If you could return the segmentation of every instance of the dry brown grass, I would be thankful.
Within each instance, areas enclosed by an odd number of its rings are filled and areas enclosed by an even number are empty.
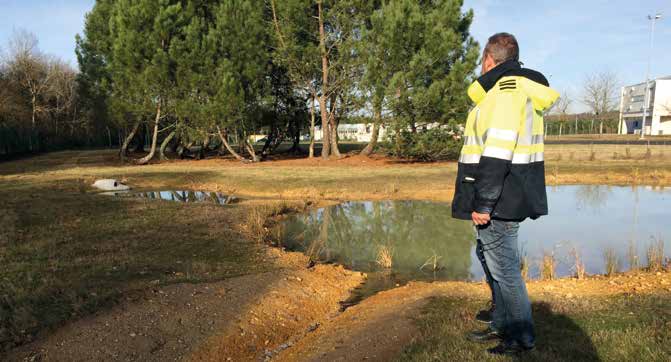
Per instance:
[[[613,248],[609,248],[604,251],[605,271],[606,276],[612,276],[619,272],[620,266],[619,260],[615,251]]]
[[[393,254],[394,252],[393,247],[386,245],[379,245],[376,259],[376,263],[383,268],[387,269],[391,269],[393,265]]]
[[[648,270],[656,272],[662,270],[664,266],[664,241],[660,238],[655,240],[648,246],[647,253]]]
[[[628,245],[627,252],[627,257],[629,265],[629,270],[632,271],[638,271],[640,267],[640,262],[638,252],[635,241],[630,241]]]
[[[577,249],[573,248],[570,252],[570,253],[574,260],[573,267],[575,275],[576,278],[581,280],[585,278],[585,266],[583,262]]]
[[[556,276],[555,272],[556,262],[554,252],[549,252],[543,251],[543,255],[540,268],[540,276],[541,280],[553,280]]]

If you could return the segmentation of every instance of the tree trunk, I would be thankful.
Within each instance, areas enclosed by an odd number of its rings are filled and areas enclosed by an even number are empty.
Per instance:
[[[374,152],[378,139],[379,135],[379,131],[381,119],[381,106],[376,105],[374,112],[373,127],[372,131],[371,138],[367,146],[359,153],[363,156],[370,156]]]
[[[250,154],[252,163],[253,162],[259,162],[260,160],[261,159],[257,156],[252,144],[249,141],[247,137],[245,137],[244,144],[247,151]]]
[[[331,143],[330,140],[330,127],[327,113],[326,108],[326,103],[324,97],[320,95],[319,100],[321,118],[322,138],[322,146],[321,157],[324,159],[329,159],[331,151],[330,148]]]
[[[294,126],[293,131],[294,132],[293,137],[293,142],[292,146],[290,150],[290,153],[298,155],[298,154],[302,154],[302,150],[300,148],[300,130],[301,132],[300,122],[298,118],[295,118],[293,121]]]
[[[562,134],[563,122],[560,122],[559,132],[559,136],[563,135]]]
[[[131,130],[132,131],[128,134],[123,143],[120,150],[119,155],[122,161],[125,161],[128,154],[128,147],[138,130],[141,122],[137,121]]]
[[[330,134],[331,150],[331,154],[337,158],[342,158],[342,156],[339,150],[338,145],[338,137],[337,128],[338,124],[336,120],[332,117],[330,124]]]
[[[266,140],[262,149],[261,153],[264,157],[269,153],[268,151],[270,148],[275,139],[275,137],[279,137],[279,132],[276,127],[276,123],[273,119],[273,121],[271,121],[270,131],[266,138]]]
[[[310,112],[310,118],[311,116],[310,124],[310,136],[309,153],[309,157],[310,159],[314,158],[314,154],[315,134],[315,108],[314,104],[315,100],[315,94],[313,93],[311,97]]]
[[[339,116],[336,111],[337,101],[337,97],[334,93],[331,98],[330,110],[329,111],[330,116],[329,118],[330,126],[330,130],[331,154],[337,158],[342,158],[338,145],[338,134],[337,129],[339,122]]]
[[[108,138],[109,147],[111,150],[112,146],[112,141],[111,132],[109,128],[110,127],[106,127]]]
[[[153,133],[150,150],[149,154],[142,158],[136,161],[137,164],[142,165],[147,164],[154,157],[156,149],[157,144],[158,132],[159,124],[161,116],[161,104],[159,100],[157,107],[155,120]]]
[[[176,135],[176,131],[174,129],[163,141],[160,147],[159,156],[160,160],[168,160],[167,156],[165,154],[165,150],[167,147],[169,143],[174,137]]]
[[[232,156],[234,156],[237,160],[245,162],[249,162],[249,160],[248,160],[243,157],[232,148],[228,142],[227,137],[227,132],[222,132],[221,128],[217,125],[217,130],[219,137],[222,142],[224,146]]]
[[[326,98],[328,95],[328,75],[329,71],[328,56],[325,43],[325,33],[323,16],[322,1],[318,0],[317,2],[318,6],[319,35],[319,43],[322,61],[322,87],[319,99],[320,109],[322,124],[322,153],[321,155],[323,159],[329,159],[331,152],[331,138],[329,134],[329,119],[328,110],[326,106]]]

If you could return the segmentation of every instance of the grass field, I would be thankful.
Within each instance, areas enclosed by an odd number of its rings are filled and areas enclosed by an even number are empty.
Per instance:
[[[183,282],[205,282],[273,269],[259,259],[264,247],[259,241],[266,217],[289,208],[302,209],[311,201],[334,200],[401,199],[451,200],[457,164],[450,162],[423,164],[354,156],[339,160],[283,159],[255,164],[243,164],[230,160],[172,161],[144,166],[120,165],[114,151],[65,151],[0,164],[0,186],[4,193],[0,209],[0,264],[0,345],[6,349],[33,339],[41,332],[104,309],[153,285]],[[654,146],[650,155],[646,146],[630,146],[629,152],[619,146],[547,145],[547,169],[548,184],[583,183],[671,185],[671,163],[665,155],[671,148]],[[178,189],[218,191],[242,197],[246,201],[225,208],[207,205],[181,205],[165,202],[119,199],[96,195],[90,187],[94,180],[103,177],[122,179],[139,190]],[[415,353],[433,353],[419,343]],[[627,157],[613,157],[616,152]]]
[[[533,361],[667,361],[671,352],[671,333],[667,330],[671,324],[671,315],[668,310],[668,293],[659,295],[595,297],[579,301],[556,298],[541,300],[531,299],[537,338],[537,349],[515,360]],[[483,324],[473,321],[472,314],[484,305],[485,301],[471,298],[437,297],[430,302],[416,321],[422,337],[406,349],[398,361],[494,361],[509,360],[485,355],[482,349],[496,345],[492,343],[486,345],[469,342],[464,337],[464,332],[481,329]]]

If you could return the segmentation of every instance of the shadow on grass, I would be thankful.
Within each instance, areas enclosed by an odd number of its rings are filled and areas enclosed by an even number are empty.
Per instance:
[[[524,360],[533,360],[548,361],[552,360],[581,361],[600,361],[598,353],[592,341],[585,331],[575,322],[569,317],[562,314],[554,313],[550,304],[543,302],[537,302],[532,305],[536,331],[536,350],[524,358]]]
[[[415,321],[419,329],[420,337],[407,347],[398,361],[499,361],[503,358],[491,355],[485,351],[497,343],[481,344],[468,341],[465,336],[471,331],[483,329],[483,324],[475,321],[474,313],[484,305],[484,301],[462,296],[433,297]],[[599,354],[589,335],[572,317],[553,311],[552,305],[545,302],[537,302],[532,304],[536,330],[536,350],[517,356],[516,360],[531,361],[601,361]]]
[[[110,308],[126,298],[141,299],[150,288],[169,284],[210,282],[273,270],[275,266],[263,260],[262,246],[249,237],[259,225],[250,225],[252,214],[262,218],[272,211],[272,205],[256,211],[256,206],[243,204],[225,207],[209,204],[182,204],[153,200],[128,200],[77,191],[77,185],[71,182],[54,183],[41,181],[11,188],[0,207],[0,340],[0,361],[4,352],[31,341],[49,331],[66,323]],[[241,309],[251,301],[241,300],[239,304]],[[257,295],[263,295],[266,289],[260,288]],[[175,178],[179,175],[165,175]]]

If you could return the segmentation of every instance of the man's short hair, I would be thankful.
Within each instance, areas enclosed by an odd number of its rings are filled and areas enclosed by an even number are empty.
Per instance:
[[[484,55],[490,54],[497,65],[505,61],[512,60],[519,61],[519,47],[516,38],[511,34],[504,32],[494,34],[490,37],[484,51]]]

